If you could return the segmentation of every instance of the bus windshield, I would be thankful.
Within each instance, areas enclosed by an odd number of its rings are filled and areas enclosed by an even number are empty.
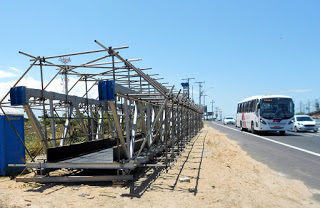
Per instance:
[[[261,99],[260,106],[260,116],[266,119],[288,119],[294,116],[294,107],[293,102],[291,98],[263,98],[265,99]]]

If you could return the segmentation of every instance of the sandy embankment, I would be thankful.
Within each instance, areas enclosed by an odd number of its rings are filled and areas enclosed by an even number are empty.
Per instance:
[[[211,128],[206,126],[193,141],[168,173],[161,169],[152,169],[145,171],[140,178],[124,187],[112,187],[111,183],[59,185],[52,184],[44,185],[32,183],[27,184],[17,183],[6,178],[0,178],[0,207],[94,207],[320,207],[320,203],[311,199],[313,190],[309,190],[302,182],[288,179],[278,176],[276,172],[271,170],[265,165],[254,160],[249,156],[234,142],[229,140],[226,136]],[[189,177],[191,182],[180,182],[178,178]]]

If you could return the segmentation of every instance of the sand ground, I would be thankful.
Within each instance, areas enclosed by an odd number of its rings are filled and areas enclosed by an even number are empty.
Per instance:
[[[192,207],[316,207],[320,207],[320,202],[312,200],[312,194],[320,191],[308,189],[301,181],[285,179],[265,165],[254,160],[235,143],[219,132],[205,125],[201,131],[192,141],[186,150],[168,172],[161,168],[141,169],[135,174],[141,176],[124,186],[114,186],[109,182],[104,183],[76,184],[54,184],[18,183],[5,177],[0,178],[0,207],[72,207]]]

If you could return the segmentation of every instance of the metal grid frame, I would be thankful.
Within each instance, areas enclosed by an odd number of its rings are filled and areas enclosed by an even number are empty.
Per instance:
[[[39,68],[42,86],[37,89],[26,88],[27,104],[22,106],[35,130],[45,152],[50,148],[72,145],[81,142],[97,141],[105,139],[115,140],[116,144],[113,149],[117,156],[102,163],[65,163],[61,162],[49,163],[45,161],[37,162],[25,148],[32,160],[24,165],[11,164],[10,166],[21,166],[37,169],[39,174],[44,174],[54,168],[93,169],[118,169],[118,176],[103,177],[103,180],[122,180],[124,175],[129,175],[131,171],[137,167],[146,166],[159,166],[168,168],[189,142],[199,131],[203,127],[202,120],[202,111],[193,101],[175,91],[173,86],[168,88],[157,81],[162,78],[153,78],[156,74],[146,74],[144,71],[150,68],[141,69],[136,67],[131,63],[142,59],[125,59],[119,55],[119,50],[129,47],[106,47],[99,42],[95,41],[102,49],[47,57],[34,56],[20,51],[18,52],[31,58],[31,65],[14,85],[15,88],[32,68]],[[103,80],[115,80],[115,93],[116,99],[112,101],[100,101],[91,94],[95,88],[97,92],[97,83]],[[77,57],[101,53],[103,55],[80,65],[58,64],[58,60],[65,57]],[[46,91],[58,76],[62,76],[65,80],[75,76],[77,80],[71,88],[66,80],[64,83],[64,93]],[[57,181],[74,182],[75,179],[56,178],[51,177],[18,178],[19,181],[53,182]],[[58,72],[46,84],[45,73],[46,68],[56,68]],[[55,125],[57,119],[65,120],[63,133],[58,137]],[[72,95],[72,90],[76,88],[80,83],[84,84],[82,95]],[[9,102],[5,102],[9,94],[9,91],[0,102],[1,111],[5,114],[3,107],[9,106]],[[73,132],[76,126],[82,129],[81,134]],[[38,117],[45,120],[44,124],[39,123]],[[78,181],[85,181],[86,177],[78,177]],[[155,164],[153,160],[160,161]],[[51,121],[48,125],[46,121]],[[98,176],[97,180],[102,180]]]

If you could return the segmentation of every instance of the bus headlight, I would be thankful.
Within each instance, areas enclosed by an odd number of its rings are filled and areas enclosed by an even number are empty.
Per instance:
[[[294,123],[294,122],[293,118],[292,120],[290,120],[288,124],[290,124]]]
[[[260,121],[262,124],[266,124],[266,122],[262,119],[260,119]]]

